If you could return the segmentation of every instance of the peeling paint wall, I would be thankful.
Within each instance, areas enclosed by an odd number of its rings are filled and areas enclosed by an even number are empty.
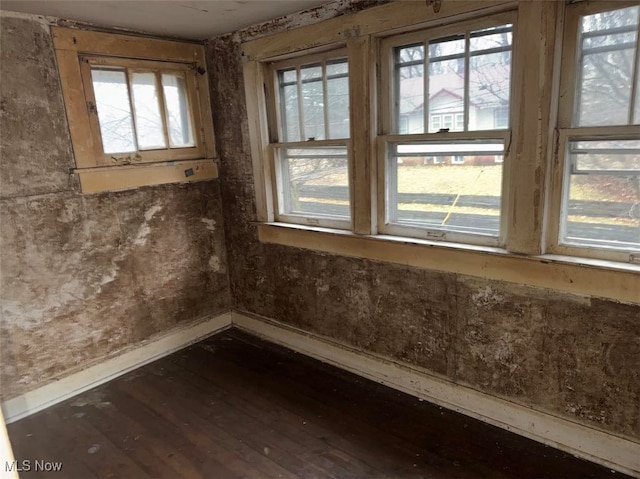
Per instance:
[[[68,172],[74,163],[51,37],[46,22],[24,15],[2,14],[1,20],[0,147],[0,315],[1,400],[6,400],[117,353],[161,333],[227,310],[231,306],[220,194],[217,181],[183,185],[166,185],[122,192],[91,195],[81,195],[76,180]]]
[[[211,40],[208,49],[212,86],[214,121],[221,158],[222,193],[231,284],[236,309],[258,314],[349,343],[356,347],[425,368],[449,380],[528,406],[628,437],[640,439],[640,307],[513,284],[320,253],[277,245],[261,244],[257,238],[254,190],[238,34]]]

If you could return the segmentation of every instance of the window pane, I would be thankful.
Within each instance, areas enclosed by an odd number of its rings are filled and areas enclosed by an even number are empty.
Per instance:
[[[562,243],[621,248],[640,248],[640,140],[620,140],[618,141],[579,141],[569,142],[569,159],[572,166],[564,208]]]
[[[396,49],[396,72],[399,96],[397,110],[397,126],[399,134],[424,133],[424,45],[415,45]]]
[[[341,58],[299,67],[299,72],[293,68],[277,71],[279,94],[282,141],[288,142],[348,138],[350,134],[349,113],[349,75],[347,58]]]
[[[397,85],[396,112],[397,133],[424,133],[424,109],[428,107],[429,133],[434,133],[443,128],[453,131],[487,130],[508,128],[508,115],[499,116],[495,113],[499,110],[508,112],[510,103],[512,24],[506,24],[486,29],[466,32],[432,40],[428,44],[428,98],[424,94],[424,87],[422,45],[413,45],[395,48],[395,73]],[[464,123],[468,117],[468,126]]]
[[[294,69],[279,72],[281,115],[283,140],[289,142],[301,140],[299,117],[298,90],[297,79],[297,71]]]
[[[307,66],[300,69],[302,102],[304,125],[304,140],[312,139],[319,140],[325,139],[324,96],[322,74],[322,66],[318,63],[317,65]]]
[[[350,217],[347,147],[331,147],[326,148],[284,149],[279,150],[282,180],[282,188],[281,197],[283,201],[280,212],[287,213],[302,214],[315,217],[334,217],[346,219]]]
[[[139,149],[149,149],[166,148],[166,141],[164,135],[164,127],[160,111],[156,81],[156,75],[153,73],[132,73],[132,91],[136,124],[136,131]]]
[[[570,153],[574,162],[573,172],[602,171],[627,171],[640,173],[640,140],[591,140],[589,141],[578,141],[570,143]]]
[[[635,83],[633,77],[636,43],[638,32],[638,16],[640,7],[630,7],[622,9],[589,15],[582,18],[579,45],[577,103],[575,123],[579,126],[622,125],[630,123],[631,95],[632,87]]]
[[[469,63],[470,69],[469,76],[469,130],[486,130],[504,128],[508,128],[508,115],[501,117],[502,122],[497,123],[497,111],[508,112],[510,100],[512,26],[513,25],[504,25],[470,33],[470,56]]]
[[[184,74],[174,73],[162,73],[162,80],[165,102],[167,110],[169,137],[171,147],[191,147],[195,145],[191,122],[191,116],[187,91],[186,80]]]
[[[464,112],[465,96],[464,84],[465,46],[464,34],[459,36],[436,40],[429,43],[429,115],[442,115],[442,128],[459,131],[463,130],[463,125],[457,128],[453,121],[453,115]],[[430,128],[430,132],[439,131]]]
[[[347,138],[350,136],[349,125],[349,95],[348,72],[348,65],[345,59],[339,62],[327,63],[326,67],[327,81],[327,85],[329,132],[329,139],[335,139]]]
[[[126,75],[123,70],[91,69],[92,80],[104,153],[116,153],[135,152],[136,148]]]
[[[389,205],[388,215],[391,223],[430,229],[498,236],[499,232],[502,179],[503,144],[501,140],[470,141],[409,143],[391,145],[388,199]]]

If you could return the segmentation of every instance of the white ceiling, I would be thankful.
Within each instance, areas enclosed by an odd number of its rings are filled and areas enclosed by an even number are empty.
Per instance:
[[[231,32],[284,15],[308,9],[325,3],[329,0],[159,0],[2,0],[0,6],[2,10],[36,14],[89,23],[105,27],[118,27],[158,35],[197,40],[201,40]]]

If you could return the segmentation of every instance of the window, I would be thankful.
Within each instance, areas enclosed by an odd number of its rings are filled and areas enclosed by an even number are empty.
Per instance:
[[[435,132],[439,131],[442,127],[442,120],[441,115],[431,115],[431,122],[430,131],[435,131]],[[399,132],[401,134],[407,133],[407,129],[400,129]]]
[[[271,103],[274,120],[271,124],[272,138],[277,139],[271,143],[276,183],[277,218],[281,221],[305,224],[314,224],[339,228],[350,228],[351,224],[349,176],[349,144],[350,128],[349,105],[349,67],[345,51],[341,50],[322,55],[275,63],[270,67]]]
[[[243,43],[245,85],[256,190],[259,238],[263,241],[550,288],[637,303],[638,277],[638,264],[639,117],[638,5],[630,1],[546,2],[523,1],[490,3],[475,1],[443,3],[440,13],[411,2],[395,2],[345,16],[343,21],[310,25]],[[349,58],[344,68],[351,86],[339,116],[331,114],[328,64]],[[345,126],[343,136],[335,136],[330,123],[339,119]],[[345,25],[361,26],[347,31]]]
[[[504,22],[505,16],[458,24],[390,38],[383,42],[381,52],[392,60],[383,62],[382,76],[388,76],[392,94],[382,91],[383,117],[389,131],[385,136],[385,215],[379,226],[384,233],[421,237],[438,238],[477,244],[498,245],[501,241],[503,170],[502,160],[508,153],[509,132],[494,125],[495,111],[509,109],[511,81],[512,22]],[[410,117],[409,131],[396,127],[404,116]],[[429,127],[426,133],[423,126],[427,117]]]
[[[508,128],[509,124],[509,109],[504,107],[499,107],[494,110],[494,124],[493,126],[495,129]]]
[[[556,203],[560,205],[553,247],[556,251],[590,256],[626,259],[640,250],[640,112],[638,52],[638,30],[640,7],[612,8],[595,3],[587,5],[572,5],[567,7],[567,15],[563,71],[563,89],[571,85],[571,93],[560,105],[559,126],[559,150],[563,163],[561,196]]]
[[[143,38],[55,28],[54,38],[75,158],[83,192],[114,190],[161,183],[210,179],[218,173],[213,160],[213,137],[204,64],[204,52],[200,46]]]
[[[123,164],[138,162],[197,158],[202,155],[197,146],[197,136],[193,126],[192,103],[191,98],[195,89],[195,79],[190,65],[137,61],[132,62],[133,67],[125,67],[128,62],[116,58],[110,59],[102,57],[80,57],[83,64],[83,80],[87,102],[96,108],[97,122],[92,123],[94,137],[98,139],[96,155],[101,157],[100,163],[109,164],[109,160]]]

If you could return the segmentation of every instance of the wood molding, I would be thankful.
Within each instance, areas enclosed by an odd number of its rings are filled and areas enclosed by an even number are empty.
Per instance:
[[[406,393],[540,442],[568,452],[577,456],[637,477],[640,473],[640,443],[498,398],[436,376],[424,370],[361,351],[340,342],[264,318],[235,312],[232,316],[233,326],[274,343]]]
[[[227,312],[203,321],[183,327],[179,327],[160,336],[145,341],[139,346],[117,356],[105,358],[102,362],[60,379],[2,403],[2,409],[7,423],[13,422],[42,410],[116,378],[144,365],[168,355],[191,344],[230,327],[232,315]]]
[[[253,60],[261,60],[270,59],[296,51],[300,51],[342,42],[356,33],[360,35],[376,35],[397,33],[401,31],[425,26],[434,26],[451,21],[452,17],[460,20],[482,14],[514,8],[517,3],[510,0],[461,0],[442,2],[441,10],[437,13],[423,3],[410,0],[401,0],[349,14],[325,20],[312,24],[291,29],[284,32],[245,42],[242,45],[243,54]]]
[[[454,273],[550,289],[578,295],[610,299],[633,304],[640,304],[640,266],[599,260],[550,255],[529,256],[513,254],[498,248],[439,242],[404,237],[381,235],[356,235],[350,232],[323,228],[313,228],[281,223],[264,223],[258,225],[259,241],[266,243],[272,243],[346,256],[382,261],[438,271]]]
[[[55,49],[76,52],[89,52],[97,54],[132,58],[153,59],[160,58],[167,61],[186,62],[197,62],[204,67],[204,49],[202,45],[180,41],[164,40],[127,34],[119,34],[58,27],[51,27]]]
[[[186,161],[172,161],[154,164],[146,164],[75,169],[75,171],[79,176],[83,193],[94,193],[108,191],[115,191],[134,188],[143,186],[173,183],[203,181],[218,178],[218,171],[217,164],[212,160],[188,160]]]
[[[554,53],[556,45],[556,20],[562,9],[561,2],[524,1],[519,3],[518,17],[527,21],[516,22],[517,40],[514,45],[514,53],[511,117],[512,139],[510,147],[509,162],[505,161],[503,203],[507,207],[508,221],[503,225],[507,230],[507,249],[513,253],[541,254],[544,219],[546,167],[550,164],[549,155],[553,153],[551,146],[553,133],[549,125],[555,125],[554,70]],[[524,65],[536,65],[536,68],[524,68]]]

